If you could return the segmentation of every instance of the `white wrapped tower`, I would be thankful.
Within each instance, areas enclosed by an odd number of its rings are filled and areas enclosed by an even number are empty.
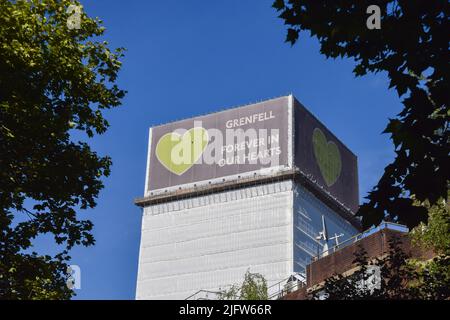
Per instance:
[[[136,204],[143,207],[142,230],[136,295],[136,299],[185,299],[201,290],[216,291],[241,282],[246,271],[261,273],[270,285],[281,282],[295,273],[304,274],[306,264],[327,246],[331,248],[335,244],[328,239],[339,235],[342,240],[357,233],[358,223],[353,214],[358,205],[357,158],[291,95],[279,98],[151,128],[144,197],[136,200]],[[327,237],[318,238],[323,229],[322,219],[326,222]]]

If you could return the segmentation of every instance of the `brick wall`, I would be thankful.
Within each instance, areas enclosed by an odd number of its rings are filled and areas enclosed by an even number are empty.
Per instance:
[[[432,252],[422,250],[418,247],[412,246],[410,238],[405,233],[394,230],[384,229],[362,239],[357,242],[337,251],[314,262],[307,266],[307,281],[308,287],[318,284],[335,274],[342,274],[348,271],[354,267],[353,262],[355,258],[355,254],[361,245],[367,252],[369,258],[374,258],[382,256],[389,251],[389,241],[393,236],[398,236],[401,241],[401,248],[412,257],[428,259],[432,257]]]
[[[387,229],[383,229],[339,250],[311,263],[307,267],[307,286],[285,296],[283,299],[290,300],[299,300],[306,299],[306,293],[308,289],[323,282],[326,279],[336,274],[342,274],[350,271],[355,265],[353,262],[355,258],[355,254],[359,249],[361,245],[367,252],[369,258],[380,257],[389,252],[389,240],[395,236],[399,237],[401,242],[400,247],[411,257],[427,260],[433,258],[433,252],[430,250],[424,250],[416,246],[412,245],[411,241],[407,234],[399,231]]]

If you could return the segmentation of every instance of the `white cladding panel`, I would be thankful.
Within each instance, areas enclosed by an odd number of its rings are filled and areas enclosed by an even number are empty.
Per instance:
[[[214,291],[232,284],[241,283],[246,270],[263,274],[269,285],[287,278],[293,271],[293,181],[283,181],[264,185],[260,185],[162,204],[149,206],[144,209],[136,299],[184,299],[201,289]]]

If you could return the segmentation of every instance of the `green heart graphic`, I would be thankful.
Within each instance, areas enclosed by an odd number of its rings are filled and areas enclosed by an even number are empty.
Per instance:
[[[175,132],[171,132],[164,135],[158,141],[156,148],[156,155],[161,164],[170,171],[178,175],[182,175],[193,166],[196,161],[200,158],[206,147],[209,139],[207,130],[201,127],[196,127],[187,131],[182,135]]]
[[[326,138],[324,134],[319,128],[315,128],[313,132],[313,136],[312,138],[315,157],[320,169],[322,175],[328,187],[332,186],[336,182],[340,175],[342,166],[340,153],[338,147],[334,142],[330,141],[327,142]]]

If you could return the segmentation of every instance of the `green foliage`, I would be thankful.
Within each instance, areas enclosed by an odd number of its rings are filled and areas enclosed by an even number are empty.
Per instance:
[[[219,295],[219,300],[268,300],[268,291],[267,282],[263,276],[258,273],[251,273],[248,269],[244,277],[244,280],[241,286],[235,285],[231,286],[229,289],[221,291]]]
[[[244,281],[241,287],[241,300],[268,300],[267,284],[266,280],[261,274],[255,273],[250,273],[248,270],[245,275]]]
[[[68,251],[75,245],[91,245],[95,243],[91,232],[93,225],[89,220],[80,219],[76,211],[95,207],[99,191],[104,187],[101,178],[110,174],[111,158],[99,156],[86,142],[72,140],[71,133],[77,131],[89,137],[106,132],[108,123],[103,116],[103,110],[118,106],[124,93],[115,83],[120,67],[121,48],[113,53],[108,47],[108,43],[94,40],[105,32],[100,20],[91,18],[82,12],[80,29],[69,29],[66,22],[69,16],[66,12],[69,5],[80,3],[68,0],[24,1],[0,0],[0,230],[0,297],[8,299],[67,299],[74,294],[65,287],[66,277],[65,273]],[[54,257],[25,254],[32,246],[32,240],[40,234],[52,234],[57,244],[64,248],[62,252]]]
[[[30,254],[19,254],[9,255],[6,261],[0,261],[0,291],[2,299],[25,299],[29,300],[42,299],[68,299],[73,295],[73,291],[68,288],[66,284],[67,279],[62,271],[66,269],[66,260],[64,254],[60,254],[53,258],[47,255],[41,256],[34,253]]]
[[[428,261],[423,261],[411,260],[408,264],[416,270],[416,279],[411,282],[411,288],[419,292],[421,299],[448,300],[450,297],[450,256],[448,255],[441,254]]]
[[[441,254],[450,255],[450,207],[447,201],[442,198],[438,203],[431,207],[428,201],[421,203],[416,204],[425,207],[428,211],[428,223],[422,223],[411,231],[411,235],[414,242],[416,244],[424,247],[433,249],[436,253]]]
[[[420,287],[424,296],[429,299],[445,299],[449,297],[450,279],[450,211],[449,204],[443,198],[436,204],[431,207],[428,201],[416,204],[427,208],[429,217],[426,224],[422,223],[410,232],[414,244],[434,251],[436,255],[432,260],[423,262],[423,261],[412,260],[411,263],[417,270],[418,277],[416,286]]]
[[[330,58],[345,57],[352,58],[356,63],[354,70],[356,77],[372,72],[386,72],[390,80],[390,88],[394,88],[400,97],[405,97],[402,101],[404,108],[395,119],[391,119],[384,132],[390,134],[395,147],[396,159],[386,167],[384,173],[377,184],[367,197],[368,202],[362,205],[358,213],[362,218],[365,227],[378,224],[384,219],[388,218],[407,225],[412,228],[427,220],[426,208],[413,205],[412,194],[421,202],[428,200],[432,206],[442,198],[447,198],[447,193],[450,173],[448,157],[450,150],[448,131],[450,111],[448,107],[450,89],[448,55],[448,39],[450,5],[447,0],[408,1],[392,0],[346,0],[340,1],[318,0],[276,0],[273,5],[280,14],[288,28],[286,41],[294,45],[302,31],[309,30],[311,35],[319,40],[321,53]],[[369,30],[366,26],[366,10],[369,5],[377,5],[382,9],[381,30]]]

